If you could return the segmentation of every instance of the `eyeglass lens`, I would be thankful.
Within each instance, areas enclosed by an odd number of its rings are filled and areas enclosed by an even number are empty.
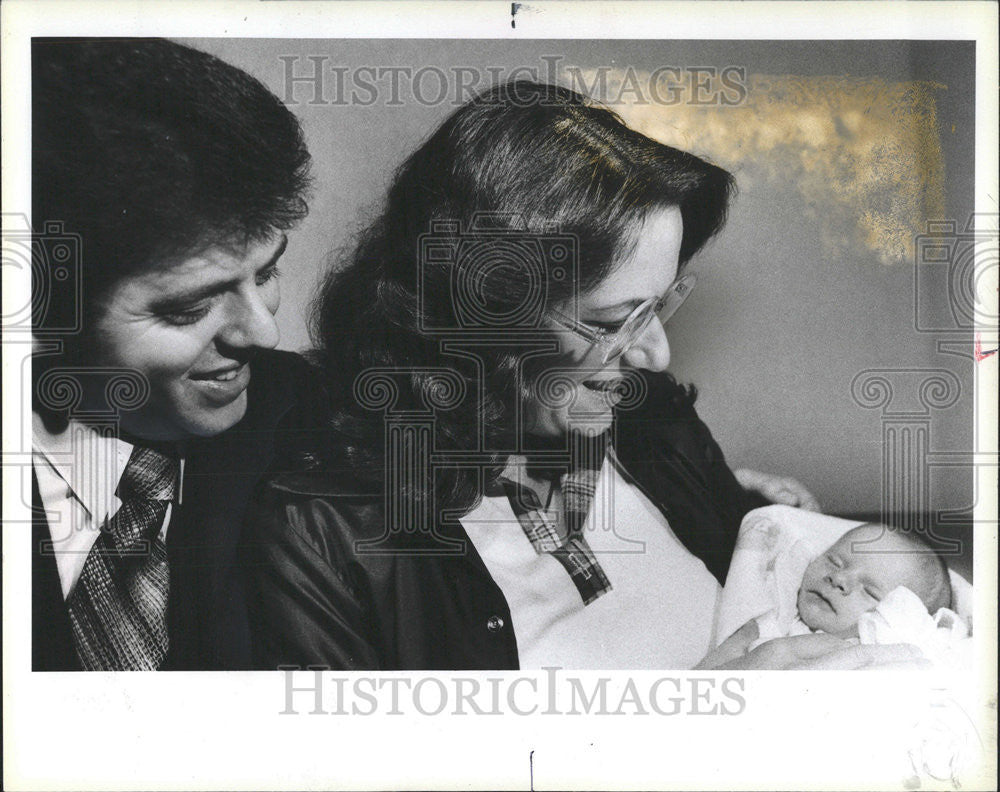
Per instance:
[[[664,323],[679,309],[690,293],[696,281],[695,275],[690,273],[677,280],[661,300],[652,300],[639,307],[633,315],[629,317],[618,332],[614,343],[606,349],[603,362],[607,364],[624,354],[639,338],[657,313],[659,307],[659,322]]]

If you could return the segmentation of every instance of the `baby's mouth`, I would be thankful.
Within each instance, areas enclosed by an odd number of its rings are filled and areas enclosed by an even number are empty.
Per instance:
[[[811,594],[812,593],[826,605],[832,612],[836,614],[837,610],[833,604],[834,603],[818,590],[812,590]]]

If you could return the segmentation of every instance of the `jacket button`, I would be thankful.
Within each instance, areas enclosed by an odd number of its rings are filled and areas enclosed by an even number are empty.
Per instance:
[[[298,454],[298,462],[301,467],[305,469],[310,470],[317,468],[319,465],[319,457],[314,453],[305,451]]]
[[[496,632],[503,629],[505,622],[499,615],[492,615],[487,621],[487,629],[492,632]]]

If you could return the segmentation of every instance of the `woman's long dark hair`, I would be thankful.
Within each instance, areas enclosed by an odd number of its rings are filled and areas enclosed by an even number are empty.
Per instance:
[[[434,445],[437,450],[508,449],[517,408],[530,398],[532,369],[519,382],[516,350],[493,345],[479,349],[482,371],[470,360],[442,353],[441,342],[452,331],[475,335],[494,319],[493,333],[521,329],[553,306],[595,287],[628,254],[642,220],[653,210],[678,206],[684,223],[679,263],[685,264],[723,224],[734,181],[725,170],[628,129],[614,113],[563,87],[518,81],[492,89],[459,109],[399,168],[380,217],[362,234],[347,265],[330,273],[314,308],[313,331],[317,359],[328,375],[336,409],[334,463],[362,479],[381,480],[385,461],[383,415],[360,404],[354,389],[358,376],[373,369],[408,373],[394,409],[421,409],[441,382],[429,369],[450,368],[464,380],[466,395],[456,407],[436,413]],[[434,492],[436,506],[466,512],[478,502],[482,484],[475,470],[442,470],[410,484],[419,498]],[[506,453],[492,453],[485,479],[495,479],[507,462]],[[678,398],[693,399],[693,392],[678,388]],[[510,251],[535,251],[521,257]]]

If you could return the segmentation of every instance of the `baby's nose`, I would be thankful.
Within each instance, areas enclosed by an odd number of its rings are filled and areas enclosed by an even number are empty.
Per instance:
[[[840,572],[836,571],[827,576],[827,578],[832,587],[844,593],[847,593],[849,589],[849,582],[846,576]]]

